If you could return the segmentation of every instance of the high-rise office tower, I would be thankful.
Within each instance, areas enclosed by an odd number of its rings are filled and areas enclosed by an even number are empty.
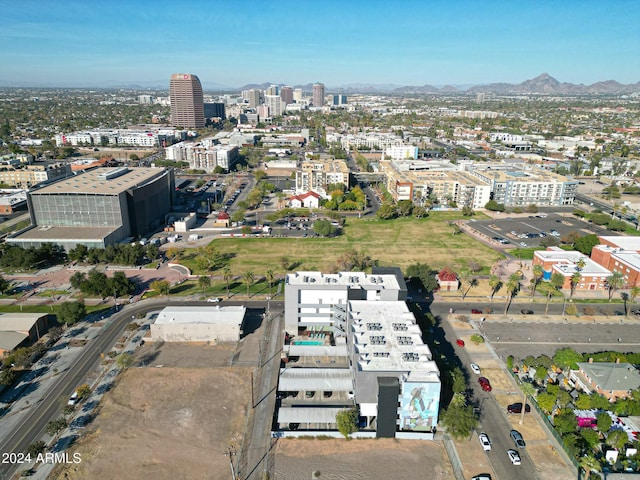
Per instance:
[[[265,93],[267,95],[279,95],[279,88],[277,85],[273,85],[273,84],[269,87],[268,87]]]
[[[292,87],[288,86],[283,86],[280,91],[280,96],[284,104],[288,105],[293,103],[293,91]]]
[[[296,88],[293,92],[293,97],[294,101],[298,102],[302,101],[303,97],[303,92],[301,88]]]
[[[248,93],[249,105],[250,107],[254,108],[258,106],[262,103],[261,101],[262,93],[260,90],[256,89],[250,89]]]
[[[273,117],[276,116],[281,116],[283,112],[284,108],[284,103],[278,95],[265,95],[265,103],[269,108],[269,115]]]
[[[205,124],[204,115],[203,92],[200,81],[196,75],[179,73],[171,75],[170,84],[171,121],[173,126],[189,128],[203,128]]]
[[[339,106],[346,105],[347,103],[347,97],[346,95],[336,94],[337,95],[333,95],[333,105],[335,106]]]
[[[325,89],[324,84],[320,83],[313,84],[312,99],[312,103],[314,107],[320,107],[324,105]]]

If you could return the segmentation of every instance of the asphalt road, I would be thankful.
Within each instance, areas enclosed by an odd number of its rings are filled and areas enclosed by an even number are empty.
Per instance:
[[[141,313],[157,309],[167,304],[167,300],[154,300],[129,306],[113,315],[101,333],[86,345],[78,358],[65,372],[59,375],[59,379],[43,397],[38,403],[33,405],[27,414],[24,423],[16,428],[8,435],[0,440],[0,453],[24,453],[30,444],[42,438],[48,422],[58,417],[68,398],[76,387],[84,381],[90,371],[95,368],[99,361],[101,353],[110,351],[122,333],[126,325],[131,321],[131,317]],[[11,464],[0,464],[0,478],[6,478],[20,466]]]
[[[469,380],[469,388],[472,393],[471,402],[478,406],[480,425],[477,432],[485,432],[489,437],[492,443],[492,450],[486,454],[498,479],[536,480],[535,467],[528,456],[525,448],[519,450],[521,458],[521,466],[513,465],[507,455],[507,450],[514,448],[514,444],[509,435],[511,427],[505,415],[499,405],[495,402],[491,393],[483,391],[477,382],[477,376],[470,371],[469,366],[471,360],[466,350],[456,345],[456,334],[448,322],[442,321],[434,331],[434,336],[440,343],[441,351],[453,366],[460,366],[467,373]],[[449,308],[442,305],[432,305],[432,313],[443,317]]]

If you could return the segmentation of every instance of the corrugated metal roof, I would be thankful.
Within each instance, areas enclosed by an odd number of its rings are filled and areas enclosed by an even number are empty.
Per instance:
[[[285,368],[280,371],[278,391],[353,391],[352,372],[347,368],[342,369],[328,368]]]

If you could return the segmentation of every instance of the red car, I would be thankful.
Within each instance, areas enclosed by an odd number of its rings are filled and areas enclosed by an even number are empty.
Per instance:
[[[471,309],[471,313],[474,314],[482,314],[482,311],[478,309]]]
[[[488,379],[484,377],[479,377],[478,380],[478,382],[483,390],[487,392],[489,392],[493,389],[492,388]]]
[[[465,346],[465,342],[461,339],[457,339],[456,342],[458,346],[463,347]]]

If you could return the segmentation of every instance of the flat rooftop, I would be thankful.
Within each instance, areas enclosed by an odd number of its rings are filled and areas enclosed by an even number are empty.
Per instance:
[[[421,332],[405,302],[399,301],[349,301],[349,308],[351,335],[354,351],[358,357],[358,366],[361,371],[373,370],[423,373],[429,379],[438,378],[439,371],[432,357],[429,347],[422,341]]]
[[[615,246],[624,250],[640,251],[640,237],[624,236],[603,236],[599,237],[601,241],[605,241]]]
[[[291,285],[295,285],[308,286],[312,285],[320,287],[325,286],[344,286],[352,288],[355,287],[367,287],[379,289],[391,289],[398,290],[400,287],[395,275],[385,274],[368,274],[361,272],[342,272],[334,274],[326,274],[319,272],[298,272],[287,275],[286,282]]]
[[[115,195],[147,183],[164,172],[164,168],[142,168],[124,167],[114,168],[102,167],[61,180],[39,189],[32,191],[30,195],[75,194]],[[104,177],[114,175],[118,169],[122,174],[109,178]]]
[[[163,309],[159,314],[156,320],[156,324],[227,324],[241,325],[245,315],[246,307],[240,306],[170,306]]]
[[[35,227],[25,231],[18,235],[11,237],[11,239],[43,241],[54,243],[58,241],[68,241],[70,240],[102,242],[105,237],[120,227],[73,227],[51,226],[35,226]]]

